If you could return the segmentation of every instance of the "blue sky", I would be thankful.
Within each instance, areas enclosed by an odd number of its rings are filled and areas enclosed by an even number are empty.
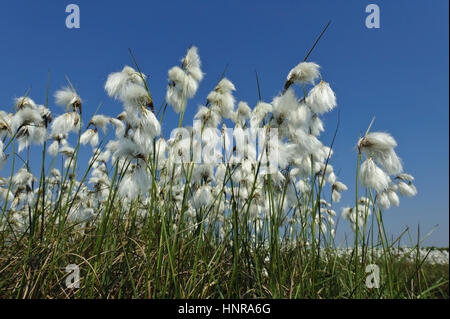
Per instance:
[[[346,1],[183,1],[157,2],[130,0],[121,3],[109,1],[1,1],[0,9],[0,109],[10,110],[13,98],[22,95],[31,87],[30,96],[39,103],[45,103],[47,74],[50,70],[51,93],[66,84],[64,75],[68,75],[83,99],[85,123],[102,102],[101,113],[115,115],[121,112],[121,106],[106,96],[103,87],[108,73],[119,70],[126,64],[133,65],[127,49],[132,49],[144,73],[149,75],[149,83],[157,108],[163,101],[167,79],[167,69],[178,63],[190,44],[198,46],[206,75],[195,98],[189,104],[184,123],[190,121],[199,103],[203,103],[207,94],[215,85],[225,66],[229,64],[227,75],[237,87],[236,98],[254,106],[257,100],[255,69],[259,74],[263,100],[270,102],[281,89],[287,72],[302,60],[321,28],[331,19],[333,23],[309,59],[322,65],[322,74],[336,92],[341,116],[341,122],[332,163],[341,180],[350,187],[341,200],[341,205],[352,205],[354,198],[354,181],[356,154],[354,146],[361,131],[365,131],[372,117],[377,116],[372,130],[391,132],[398,142],[397,152],[404,162],[405,171],[415,176],[419,195],[414,198],[402,198],[400,207],[387,210],[384,215],[389,233],[400,234],[407,224],[415,232],[419,223],[422,235],[439,225],[424,243],[430,245],[449,246],[449,90],[448,0]],[[79,5],[81,13],[81,29],[67,29],[65,8],[70,2]],[[372,2],[380,6],[381,24],[379,29],[367,29],[365,7]],[[338,117],[335,111],[323,117],[327,130],[321,137],[328,145]],[[162,126],[166,135],[177,125],[178,117],[170,109]],[[50,105],[54,115],[63,111],[53,105],[53,98]]]

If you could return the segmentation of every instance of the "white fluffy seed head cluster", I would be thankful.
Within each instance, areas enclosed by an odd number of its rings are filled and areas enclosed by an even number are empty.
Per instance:
[[[184,58],[183,57],[181,67],[175,66],[171,68],[168,72],[169,83],[168,83],[166,95],[166,102],[173,107],[176,113],[184,112],[187,104],[187,100],[194,96],[198,88],[199,84],[202,80],[204,75],[201,69],[201,61],[198,53],[198,49],[193,45],[187,52]]]
[[[336,96],[329,84],[321,78],[318,64],[303,61],[289,72],[284,90],[269,101],[259,101],[253,105],[234,97],[236,87],[230,79],[222,77],[207,96],[205,105],[199,105],[194,118],[200,126],[180,127],[166,140],[161,133],[161,124],[153,110],[153,100],[144,74],[128,66],[108,75],[104,88],[108,96],[119,101],[124,108],[116,118],[97,113],[83,126],[81,112],[82,99],[71,85],[55,92],[55,102],[66,109],[52,121],[51,112],[28,97],[15,99],[15,114],[0,111],[0,165],[7,161],[9,154],[4,152],[4,141],[15,137],[19,142],[19,153],[29,146],[48,141],[48,153],[53,157],[62,157],[61,169],[54,168],[46,178],[47,201],[60,195],[67,199],[75,194],[63,193],[71,189],[78,192],[68,214],[70,220],[78,222],[92,221],[102,212],[115,186],[118,199],[117,207],[125,211],[135,202],[138,217],[146,217],[150,200],[173,206],[178,218],[185,218],[189,229],[194,229],[200,219],[206,223],[219,221],[222,226],[218,232],[224,237],[231,224],[231,210],[248,212],[249,226],[254,234],[264,230],[264,223],[275,206],[286,231],[293,236],[298,230],[298,225],[313,220],[319,232],[335,237],[335,204],[339,203],[347,187],[338,177],[332,164],[333,150],[319,139],[325,127],[321,117],[337,107]],[[374,132],[368,134],[358,141],[358,148],[366,157],[360,168],[360,180],[363,185],[375,190],[375,203],[383,209],[400,204],[398,195],[413,196],[417,193],[412,176],[403,172],[402,165],[394,150],[397,144],[389,134]],[[190,47],[179,64],[168,71],[169,80],[165,100],[178,113],[185,112],[189,99],[194,97],[204,76],[197,47]],[[17,224],[26,227],[27,205],[35,204],[37,191],[34,186],[36,179],[27,169],[22,168],[14,175],[10,191],[0,179],[0,197],[13,199]],[[70,145],[69,136],[79,134],[79,142],[92,148],[89,164],[91,169],[86,184],[77,180],[75,160],[77,148]],[[361,226],[373,209],[374,203],[362,197],[357,206],[344,208],[341,214],[356,227]],[[310,196],[320,186],[325,194],[316,205],[310,205]],[[303,96],[298,97],[295,85],[299,85],[303,91]],[[115,130],[110,140],[108,130]],[[115,169],[117,174],[115,179],[110,173]],[[220,146],[205,149],[208,144]],[[277,165],[270,165],[274,159]]]
[[[359,152],[366,156],[366,160],[361,164],[360,171],[360,178],[362,185],[375,190],[376,194],[376,202],[379,207],[384,210],[394,206],[399,206],[400,201],[397,192],[401,195],[410,197],[417,195],[417,190],[413,184],[414,178],[410,175],[402,172],[403,168],[402,162],[394,150],[397,146],[397,142],[390,134],[383,132],[371,132],[359,139],[357,145]]]

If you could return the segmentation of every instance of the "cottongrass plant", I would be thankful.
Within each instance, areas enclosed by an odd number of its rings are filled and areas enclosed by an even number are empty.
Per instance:
[[[227,298],[415,298],[448,297],[448,271],[427,264],[424,254],[413,254],[421,249],[419,241],[400,256],[391,252],[408,230],[394,241],[387,236],[382,216],[389,207],[400,205],[399,195],[410,197],[417,194],[413,177],[403,171],[402,164],[395,151],[396,140],[387,133],[368,131],[357,143],[355,206],[342,208],[341,216],[350,223],[354,232],[347,254],[340,253],[335,241],[340,197],[349,187],[339,180],[331,163],[334,139],[328,146],[319,139],[324,131],[323,116],[337,108],[336,96],[329,84],[322,79],[319,65],[305,60],[289,71],[283,90],[271,101],[259,100],[254,107],[234,98],[235,84],[223,75],[194,115],[194,127],[183,127],[184,114],[203,77],[198,49],[191,46],[180,64],[169,69],[165,108],[170,105],[180,115],[178,128],[168,137],[163,136],[160,122],[165,112],[156,112],[146,79],[136,63],[108,76],[104,87],[108,95],[122,103],[124,111],[115,117],[98,114],[82,123],[82,100],[72,83],[54,93],[55,103],[63,107],[64,113],[54,117],[46,105],[38,105],[28,95],[15,99],[14,114],[0,111],[0,162],[7,165],[10,176],[0,178],[1,213],[0,218],[0,296],[18,298]],[[80,289],[67,288],[65,266],[75,263],[81,269]],[[369,263],[380,266],[380,288],[366,288],[366,267]],[[40,177],[29,164],[30,147],[43,147]],[[83,171],[78,164],[80,147],[92,149],[92,155]]]

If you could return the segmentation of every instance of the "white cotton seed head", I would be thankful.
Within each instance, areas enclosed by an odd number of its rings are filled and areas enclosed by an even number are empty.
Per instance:
[[[232,91],[235,91],[236,89],[234,85],[229,79],[225,78],[221,79],[215,88],[215,91],[222,93],[228,93]]]
[[[233,113],[231,119],[232,117],[233,122],[237,124],[243,125],[248,118],[249,118],[251,114],[251,110],[249,106],[246,102],[240,101],[238,104],[238,106],[236,112]]]
[[[95,147],[98,143],[98,132],[95,130],[91,129],[87,129],[80,137],[80,143],[83,145],[90,143],[92,147]]]
[[[347,207],[343,207],[341,210],[341,214],[344,219],[349,220],[350,220],[350,217],[353,212],[353,208]]]
[[[141,73],[135,71],[134,69],[126,65],[120,72],[116,72],[109,74],[107,80],[105,84],[105,89],[108,95],[111,97],[118,99],[122,97],[128,85],[133,84],[141,86],[144,86],[144,82],[142,78],[143,76],[144,80],[146,77],[143,73],[141,78]]]
[[[33,127],[33,131],[31,135],[32,141],[33,143],[38,144],[43,144],[46,139],[47,141],[47,131],[45,127],[44,127],[42,123],[41,125]]]
[[[123,137],[125,130],[125,126],[124,122],[120,120],[115,118],[111,118],[110,120],[111,124],[117,129],[115,131],[116,137]]]
[[[133,68],[129,66],[125,65],[121,72],[127,76],[127,80],[132,83],[142,85],[144,84],[143,78],[144,80],[146,79],[146,75],[142,73],[140,73]]]
[[[295,92],[292,88],[290,88],[281,95],[275,97],[272,103],[273,107],[272,113],[275,119],[279,125],[283,123],[289,117],[291,113],[297,110],[299,106]]]
[[[135,177],[130,174],[126,174],[123,178],[119,185],[118,194],[120,198],[124,198],[126,197],[131,200],[134,200],[139,194],[138,186],[137,185],[137,181],[132,177]]]
[[[51,129],[51,135],[53,136],[62,135],[66,135],[70,132],[73,131],[77,131],[81,125],[80,117],[79,117],[78,113],[74,112],[68,112],[70,113],[65,113],[59,116],[52,122]]]
[[[371,153],[375,161],[382,166],[389,175],[393,175],[401,173],[403,169],[402,161],[401,160],[397,155],[393,149],[387,149],[389,150],[378,151],[380,150],[375,150],[371,152],[370,151],[365,153]]]
[[[201,62],[200,58],[198,54],[198,48],[194,46],[193,46],[188,49],[188,50],[185,57],[182,60],[183,66],[194,79],[198,82],[200,82],[203,78],[203,73],[200,68],[201,68]]]
[[[16,109],[19,110],[23,108],[28,108],[35,109],[37,106],[34,101],[30,98],[25,96],[23,96],[14,99]]]
[[[387,193],[388,198],[391,204],[391,205],[396,206],[398,207],[400,202],[399,198],[395,191],[393,190],[388,190]]]
[[[384,132],[373,132],[369,133],[358,141],[358,149],[364,149],[384,151],[392,149],[396,147],[397,143],[393,137],[389,134]]]
[[[71,107],[76,103],[81,103],[81,99],[75,91],[70,88],[66,87],[60,90],[56,91],[54,95],[55,99],[55,103],[61,106],[66,107],[66,111],[70,111]]]
[[[59,150],[59,153],[65,155],[63,156],[72,157],[74,154],[74,149],[71,147],[67,145],[63,145],[65,146],[61,146]]]
[[[375,189],[377,193],[381,193],[389,187],[390,181],[389,177],[382,169],[377,166],[371,158],[369,158],[363,162],[360,168],[360,179],[362,184],[366,187]]]
[[[337,106],[336,98],[335,94],[328,83],[322,80],[322,81],[311,89],[308,94],[306,98],[306,102],[310,108],[313,113],[322,114],[330,111]]]
[[[187,98],[192,98],[195,94],[198,88],[198,82],[194,78],[194,77],[186,73],[184,70],[177,66],[174,66],[168,71],[169,81],[173,83],[177,89],[181,92],[181,95]]]
[[[225,118],[229,118],[232,116],[234,109],[234,105],[235,101],[233,95],[229,92],[225,92],[223,93],[219,91],[213,90],[215,91],[210,92],[207,97],[207,101],[211,104],[211,109],[215,111]]]
[[[250,127],[253,128],[258,128],[260,125],[262,121],[267,115],[269,113],[272,111],[272,105],[261,101],[257,103],[257,104],[252,112],[250,119]]]
[[[315,136],[319,136],[324,130],[324,128],[322,120],[316,115],[314,115],[311,119],[310,124],[309,122],[310,126],[311,134]]]
[[[110,118],[106,116],[98,114],[99,115],[95,115],[91,118],[90,123],[96,127],[102,129],[102,131],[105,131],[106,129],[107,124],[110,122]]]
[[[206,185],[199,188],[194,195],[194,196],[192,200],[192,207],[195,209],[199,209],[203,207],[208,207],[213,201],[213,195],[212,197],[210,186]]]
[[[401,195],[409,197],[413,197],[413,196],[417,195],[417,190],[413,184],[408,184],[402,181],[401,181],[397,183],[398,189],[398,190]]]
[[[135,168],[135,169],[133,173],[133,178],[135,179],[138,190],[140,195],[142,195],[146,194],[150,187],[151,183],[151,175],[147,170],[145,164],[141,163]],[[138,161],[142,162],[142,159]]]
[[[141,124],[140,126],[144,131],[152,139],[158,136],[161,132],[161,126],[154,113],[142,107],[142,115]]]
[[[332,192],[332,198],[333,202],[337,203],[340,202],[341,197],[341,193],[339,193],[335,188]]]
[[[181,91],[179,90],[174,86],[169,85],[167,86],[166,97],[166,102],[173,107],[174,111],[177,113],[183,112],[185,110],[186,106],[186,97],[183,97]]]
[[[296,127],[304,127],[305,129],[310,125],[311,113],[310,109],[308,107],[304,102],[300,102],[297,108],[290,114],[289,119],[290,123],[294,125]]]
[[[126,86],[124,90],[122,91],[121,100],[126,104],[129,106],[135,107],[136,111],[142,106],[146,106],[150,105],[151,100],[146,89],[142,86],[134,84],[131,84]]]
[[[208,128],[206,127],[215,128],[219,125],[221,119],[220,115],[212,110],[204,106],[200,105],[197,112],[194,117],[194,119],[200,120],[203,127]]]
[[[31,190],[32,182],[34,179],[33,175],[24,168],[22,168],[13,176],[12,180],[12,184],[14,189],[21,187],[28,186]]]
[[[377,193],[377,199],[376,201],[379,207],[383,209],[389,209],[391,204],[391,203],[387,194],[387,192]]]
[[[330,184],[334,184],[336,182],[337,178],[335,174],[333,173],[335,172],[331,172],[328,176],[327,178],[327,182]]]
[[[414,177],[412,175],[405,173],[400,173],[402,174],[398,174],[397,178],[398,178],[404,181],[410,182],[414,181]]]
[[[40,114],[37,109],[32,109],[34,108],[26,107],[28,108],[23,108],[16,112],[12,118],[11,122],[11,126],[12,132],[17,133],[17,130],[24,126],[29,125],[36,125],[42,122],[42,118]]]
[[[287,79],[288,81],[300,84],[305,84],[309,83],[314,84],[315,80],[320,76],[319,68],[321,67],[315,63],[311,62],[301,62],[288,73]]]
[[[55,141],[52,142],[48,148],[48,153],[52,156],[56,156],[58,154],[59,148],[59,142],[55,140]]]
[[[333,188],[337,190],[339,192],[347,191],[348,189],[346,185],[339,181],[337,181],[333,184]]]

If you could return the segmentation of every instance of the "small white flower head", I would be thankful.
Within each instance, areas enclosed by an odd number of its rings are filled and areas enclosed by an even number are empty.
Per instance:
[[[306,154],[311,155],[320,162],[323,157],[329,154],[324,154],[323,149],[323,145],[320,140],[316,137],[312,135],[305,132],[302,128],[299,128],[291,131],[291,138],[293,142],[297,144],[298,148],[300,154]],[[311,170],[311,164],[309,161],[309,166]],[[316,158],[320,155],[321,158]],[[320,164],[316,162],[317,166]],[[319,168],[320,171],[320,165]]]
[[[145,155],[143,153],[142,148],[138,145],[132,140],[128,138],[123,138],[118,141],[111,141],[106,145],[107,149],[114,153],[112,157],[114,164],[118,159],[125,158],[131,159],[136,158],[140,158],[145,159]]]
[[[173,85],[168,85],[167,88],[166,96],[166,100],[167,104],[171,105],[176,113],[179,113],[185,110],[186,106],[186,98],[182,95],[182,91],[178,89]]]
[[[107,124],[109,123],[111,119],[108,117],[103,115],[97,114],[92,117],[89,123],[90,124],[91,124],[97,128],[103,129],[101,130],[104,132],[105,132]]]
[[[152,105],[152,101],[147,91],[144,87],[137,85],[129,85],[124,88],[120,99],[124,102],[125,109],[129,115],[136,113],[142,107],[149,107]]]
[[[179,90],[185,98],[192,98],[195,94],[198,88],[198,83],[191,75],[187,74],[184,70],[177,66],[173,66],[168,72],[169,78],[169,86],[173,86]]]
[[[359,150],[378,151],[386,151],[394,148],[397,146],[397,142],[395,140],[390,134],[383,132],[371,132],[366,135],[359,140],[357,145]]]
[[[142,78],[140,73],[136,71],[131,67],[125,66],[120,72],[116,72],[109,74],[107,80],[105,84],[105,90],[109,96],[118,99],[122,99],[126,91],[128,86],[133,85],[144,86],[144,81],[146,77],[143,73]]]
[[[142,117],[140,125],[140,127],[144,132],[146,134],[152,139],[158,136],[161,132],[161,126],[154,113],[148,110],[144,107],[141,108],[142,113]]]
[[[0,139],[4,138],[4,137],[12,134],[11,125],[12,118],[12,114],[11,113],[7,114],[6,112],[0,110]]]
[[[233,122],[240,125],[241,127],[245,124],[246,120],[250,118],[251,113],[251,109],[247,103],[242,101],[240,101],[237,108],[236,112],[233,113],[232,118]]]
[[[15,103],[15,108],[18,110],[25,108],[37,109],[35,108],[37,107],[35,103],[31,98],[24,96],[17,98],[14,99]]]
[[[192,199],[192,207],[195,209],[199,209],[203,207],[207,207],[212,204],[212,203],[214,199],[211,192],[211,187],[208,185],[204,185],[197,190]]]
[[[310,128],[311,134],[315,136],[319,136],[321,132],[325,131],[324,130],[323,122],[322,121],[318,116],[317,114],[314,114],[311,119],[310,123]]]
[[[322,80],[310,90],[306,98],[306,102],[310,108],[313,113],[322,114],[330,111],[336,107],[337,103],[335,94],[328,83]]]
[[[340,202],[341,198],[341,193],[340,193],[335,189],[333,189],[332,194],[332,198],[333,202],[337,203]]]
[[[288,117],[299,108],[299,104],[296,97],[295,92],[291,87],[287,91],[276,97],[274,99],[272,103],[273,107],[272,113],[277,124],[278,125],[283,125],[283,123],[287,122]]]
[[[83,145],[90,143],[92,147],[95,147],[98,143],[99,139],[98,135],[98,131],[93,129],[87,129],[80,137],[80,143]]]
[[[376,201],[379,207],[385,210],[385,209],[389,209],[391,205],[391,203],[389,199],[389,197],[386,191],[377,194],[377,198]]]
[[[120,198],[124,198],[126,197],[131,200],[134,200],[138,195],[138,189],[137,182],[133,179],[133,175],[131,174],[126,174],[122,179],[119,185],[118,194]]]
[[[201,184],[202,182],[209,183],[213,180],[214,174],[213,175],[214,165],[212,164],[198,164],[194,166],[192,176],[192,181],[198,184]]]
[[[8,155],[6,154],[4,154],[3,149],[4,145],[2,140],[0,140],[0,170],[2,169],[8,158]]]
[[[398,207],[400,203],[399,197],[398,196],[394,189],[390,189],[387,191],[387,195],[391,205]]]
[[[70,112],[72,110],[77,110],[77,109],[81,111],[82,100],[74,90],[68,87],[65,87],[60,90],[56,91],[54,95],[56,104],[57,104],[66,108],[66,112]]]
[[[397,178],[402,180],[406,182],[410,182],[414,181],[414,177],[412,175],[405,173],[400,173],[402,174],[398,174]]]
[[[148,191],[150,187],[151,181],[151,174],[147,171],[145,163],[142,162],[142,160],[138,160],[138,163],[133,165],[125,174],[120,182],[118,191],[119,197],[123,198],[127,197],[128,199],[133,200],[141,195],[145,196]]]
[[[54,140],[50,145],[48,148],[48,153],[52,156],[57,156],[58,152],[59,152],[60,142],[58,140]]]
[[[397,185],[398,186],[398,190],[401,195],[409,197],[413,197],[413,196],[417,195],[417,191],[416,187],[411,183],[412,182],[406,183],[402,181],[399,181]]]
[[[200,68],[201,64],[197,48],[193,46],[194,47],[189,48],[185,56],[182,60],[182,67],[174,66],[168,72],[169,81],[166,94],[166,102],[174,108],[176,113],[184,112],[187,104],[187,99],[192,98],[195,94],[198,88],[199,83],[203,78],[203,74]]]
[[[273,108],[271,104],[260,101],[257,104],[252,112],[250,119],[250,124],[251,128],[259,128],[260,125],[264,118],[271,112]]]
[[[384,168],[387,173],[391,175],[395,174],[399,174],[403,169],[402,161],[401,160],[397,155],[393,149],[389,149],[391,150],[383,151],[374,151],[372,155],[376,162],[380,164]]]
[[[191,46],[187,51],[186,55],[182,60],[182,67],[198,82],[202,81],[204,75],[200,68],[201,66],[201,62],[200,58],[198,54],[198,48],[194,46]]]
[[[292,126],[296,128],[301,127],[307,130],[310,126],[312,131],[323,131],[323,126],[319,118],[319,123],[311,123],[311,112],[308,106],[303,102],[305,101],[300,101],[297,108],[292,111],[289,115],[289,122]],[[318,134],[314,134],[312,135],[318,136]]]
[[[81,126],[81,122],[79,114],[76,112],[68,112],[70,113],[65,113],[59,116],[52,122],[51,129],[51,136],[66,135],[72,131],[76,132]]]
[[[320,66],[315,63],[311,62],[301,62],[295,67],[290,71],[287,77],[287,81],[299,84],[307,84],[309,83],[314,84],[315,80],[321,76],[319,70]]]
[[[213,91],[208,94],[207,99],[207,103],[210,104],[212,110],[218,113],[225,118],[230,118],[233,113],[235,100],[231,92],[235,91],[235,87],[233,83],[229,80],[224,77],[218,84]]]
[[[125,126],[124,122],[116,118],[111,118],[110,121],[111,123],[115,128],[116,137],[120,138],[121,136],[122,138],[125,132]]]
[[[32,190],[32,184],[35,179],[33,175],[24,168],[22,168],[13,176],[12,181],[12,188],[14,191],[25,188],[26,191],[28,192]]]
[[[400,159],[395,152],[394,149],[397,145],[396,141],[392,136],[387,133],[381,132],[373,132],[368,134],[364,137],[359,140],[357,145],[359,152],[364,152],[367,156],[371,156],[378,164],[382,165],[388,174],[398,174],[402,172],[403,167],[402,163]]]
[[[17,112],[14,115],[11,120],[11,128],[15,135],[16,132],[17,134],[17,131],[25,126],[35,125],[39,125],[42,121],[42,118],[39,112],[36,108],[26,107],[27,108],[22,108]]]
[[[344,219],[349,220],[350,220],[350,215],[352,214],[353,210],[353,208],[347,207],[343,207],[341,210],[341,214]]]
[[[337,181],[332,185],[333,189],[334,189],[339,192],[347,191],[348,189],[346,185],[339,181]]]
[[[391,181],[388,175],[380,168],[376,165],[372,158],[369,158],[363,162],[360,168],[360,179],[362,184],[366,187],[375,189],[377,193],[381,193],[388,188]]]
[[[72,157],[74,154],[74,148],[73,148],[68,145],[64,145],[59,149],[59,153],[63,155],[68,157]]]
[[[37,109],[40,114],[43,121],[47,124],[51,122],[52,120],[52,115],[50,110],[44,106],[43,105],[39,105],[38,104]]]
[[[216,91],[223,94],[228,93],[229,93],[236,90],[235,86],[234,85],[231,81],[226,78],[222,78],[219,82],[215,88],[215,92]]]
[[[220,122],[221,118],[219,114],[208,108],[204,106],[200,105],[197,112],[193,118],[201,121],[202,128],[217,128]]]

